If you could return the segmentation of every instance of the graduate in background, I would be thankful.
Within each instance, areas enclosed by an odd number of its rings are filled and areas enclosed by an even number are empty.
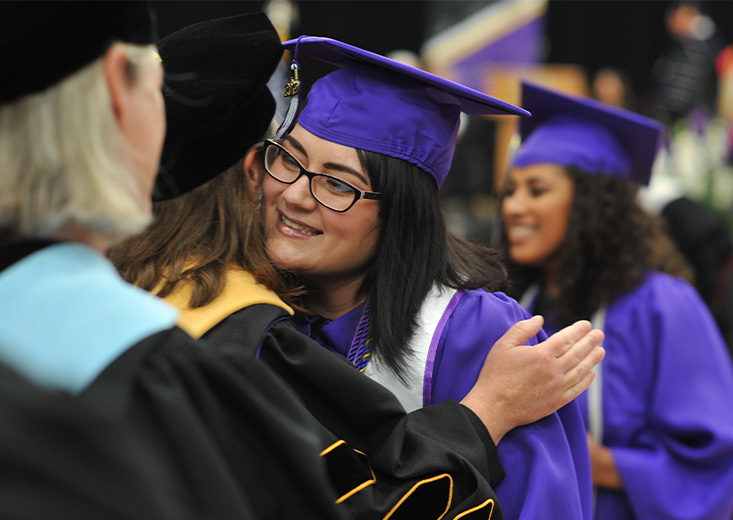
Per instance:
[[[535,117],[521,122],[522,143],[516,154],[501,203],[505,250],[512,261],[516,295],[528,311],[545,315],[548,333],[578,319],[591,319],[595,327],[604,329],[607,355],[592,386],[578,400],[587,424],[595,492],[595,519],[690,519],[729,520],[733,511],[733,377],[733,369],[722,338],[704,302],[685,278],[689,271],[658,223],[640,208],[636,196],[640,185],[647,185],[657,149],[660,127],[656,121],[591,100],[566,96],[526,82],[522,86],[522,102]]]

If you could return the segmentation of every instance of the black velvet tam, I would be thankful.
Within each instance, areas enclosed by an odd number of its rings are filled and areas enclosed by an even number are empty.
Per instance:
[[[25,95],[42,91],[82,68],[104,54],[111,43],[118,41],[139,44],[153,44],[157,38],[155,17],[147,2],[122,1],[1,1],[0,6],[0,67],[3,79],[0,83],[0,104],[7,103]]]
[[[277,67],[283,52],[278,34],[264,13],[249,13],[197,23],[174,33],[161,40],[158,45],[165,70],[164,94],[168,127],[154,196],[154,200],[167,200],[187,192],[207,182],[237,162],[251,146],[261,140],[271,121],[275,110],[275,102],[266,84]]]

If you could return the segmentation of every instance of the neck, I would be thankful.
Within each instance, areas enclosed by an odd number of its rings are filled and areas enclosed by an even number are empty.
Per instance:
[[[313,280],[308,280],[306,284],[308,291],[306,299],[306,308],[311,312],[328,319],[335,319],[340,317],[347,313],[359,305],[364,300],[357,300],[357,294],[363,280],[361,280],[342,283],[332,281],[320,283]]]
[[[81,243],[86,245],[103,255],[106,255],[108,248],[107,242],[100,234],[85,228],[72,224],[58,234],[60,239],[63,235],[63,238],[69,241]]]
[[[551,267],[543,269],[544,277],[544,290],[546,294],[550,296],[555,297],[559,296],[560,290],[554,275],[555,270]]]

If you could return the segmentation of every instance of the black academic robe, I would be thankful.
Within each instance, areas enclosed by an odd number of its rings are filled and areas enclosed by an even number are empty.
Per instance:
[[[108,410],[111,415],[136,426],[172,471],[184,476],[169,492],[176,497],[181,508],[195,513],[198,518],[245,518],[249,519],[312,518],[338,519],[348,518],[346,510],[336,504],[327,459],[320,452],[339,440],[324,428],[305,410],[295,394],[268,367],[233,348],[204,349],[179,328],[172,328],[149,337],[127,351],[106,369],[78,398]],[[358,460],[354,467],[359,469],[364,465]]]
[[[158,299],[123,282],[108,261],[82,244],[19,241],[0,245],[0,304],[4,303],[0,331],[0,360],[26,381],[25,387],[8,379],[7,389],[20,396],[28,387],[60,397],[47,406],[27,406],[33,393],[18,406],[0,401],[0,518],[46,519],[50,518],[229,519],[319,518],[341,520],[349,515],[336,501],[329,466],[331,458],[320,453],[339,441],[309,414],[295,394],[267,366],[248,355],[229,355],[226,349],[205,349],[175,325],[176,311]],[[338,466],[364,470],[363,461],[348,459]]]
[[[258,305],[241,310],[229,316],[198,340],[212,349],[229,349],[233,345],[250,345],[239,349],[248,350],[287,382],[315,418],[338,437],[347,440],[349,448],[367,454],[377,483],[343,501],[355,518],[381,518],[394,509],[390,518],[442,518],[484,518],[501,519],[502,514],[492,488],[502,480],[505,471],[499,464],[495,446],[486,429],[473,412],[455,401],[450,401],[405,414],[402,407],[390,391],[362,374],[343,359],[326,350],[298,330],[284,312],[270,305]],[[273,321],[263,329],[261,314],[268,308]],[[346,489],[337,489],[340,496],[344,496]]]
[[[58,438],[58,446],[46,449],[37,442],[39,459],[46,461],[49,473],[29,471],[26,488],[34,488],[35,495],[58,495],[56,514],[30,508],[22,519],[60,517],[75,510],[64,508],[64,499],[88,502],[91,513],[85,517],[122,518],[316,518],[320,519],[365,518],[502,518],[491,485],[503,475],[489,434],[474,414],[454,401],[406,415],[393,395],[314,343],[285,321],[276,323],[258,342],[224,342],[203,346],[177,327],[164,328],[125,349],[70,400],[80,406],[103,411],[112,425],[124,425],[141,448],[137,456],[118,454],[129,466],[122,472],[114,461],[75,465],[71,489],[55,476],[73,472],[67,459],[56,459],[54,453],[87,453],[93,458],[110,428],[87,427],[83,413],[60,418],[73,431],[84,431],[75,446],[70,437]],[[59,247],[44,256],[51,273],[57,257],[99,264],[93,256],[75,247]],[[37,248],[15,255],[0,251],[0,263],[8,267]],[[34,467],[33,451],[16,460],[16,468]],[[15,493],[10,478],[0,483],[0,493]],[[116,504],[127,504],[122,513],[104,513]],[[114,308],[112,300],[107,304],[97,296],[98,309]],[[6,281],[17,280],[23,269],[13,269]],[[73,302],[77,285],[71,284],[66,301]],[[76,270],[79,283],[85,284],[84,270]],[[237,313],[220,324],[236,324]],[[157,496],[163,497],[161,512],[151,509],[159,503]],[[55,288],[56,296],[66,290],[63,282]],[[24,279],[39,285],[26,271]],[[96,500],[101,486],[103,499]],[[109,319],[108,312],[97,315]]]
[[[135,426],[120,422],[104,410],[81,402],[66,392],[44,390],[5,365],[0,365],[0,518],[18,520],[67,519],[71,520],[98,519],[114,520],[157,519],[183,520],[196,518],[169,491],[174,484],[183,485],[184,477],[172,469]]]
[[[285,321],[270,329],[259,351],[232,342],[203,348],[177,327],[157,334],[138,344],[109,366],[80,397],[145,430],[171,468],[190,478],[186,486],[171,491],[189,511],[200,511],[203,517],[224,518],[233,511],[247,518],[322,518],[391,519],[468,518],[503,518],[487,476],[501,474],[490,437],[473,413],[457,403],[446,403],[406,415],[392,395],[322,348],[303,348],[305,337]]]

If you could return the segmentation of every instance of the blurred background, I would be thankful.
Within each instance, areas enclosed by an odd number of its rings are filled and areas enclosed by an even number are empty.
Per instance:
[[[520,78],[528,78],[563,91],[590,96],[652,117],[664,124],[665,132],[651,185],[641,193],[646,208],[664,218],[670,233],[697,273],[697,286],[719,321],[727,319],[733,332],[733,115],[733,0],[668,1],[664,0],[490,0],[486,1],[450,0],[231,1],[154,1],[162,36],[200,20],[254,11],[266,11],[284,40],[302,35],[327,36],[410,63],[518,105]],[[449,224],[455,233],[490,245],[497,225],[497,203],[516,138],[517,117],[472,116],[463,118],[452,170],[440,192]],[[316,79],[331,70],[327,64],[300,59],[304,94]],[[270,82],[275,94],[281,92],[288,75],[289,56],[284,57],[280,75]]]
[[[566,91],[595,96],[659,119],[669,128],[669,141],[676,132],[681,149],[665,161],[665,170],[675,169],[678,187],[662,186],[659,193],[681,189],[715,208],[726,220],[733,195],[733,184],[719,172],[699,172],[717,167],[706,163],[723,160],[709,155],[728,153],[724,125],[707,128],[719,116],[730,119],[733,95],[725,95],[720,84],[731,67],[728,46],[733,40],[733,1],[599,0],[445,0],[231,1],[153,1],[159,20],[161,36],[202,19],[265,10],[285,40],[303,34],[330,37],[411,63],[518,105],[518,79],[529,78]],[[441,191],[453,227],[464,235],[484,241],[493,212],[490,197],[500,187],[511,149],[511,138],[517,123],[515,118],[476,117],[464,118],[453,171]],[[331,70],[327,64],[302,59],[301,78],[305,94],[314,80]],[[705,136],[705,149],[698,150],[697,137],[686,131]],[[650,204],[665,204],[651,197]],[[714,183],[714,175],[724,177]]]

